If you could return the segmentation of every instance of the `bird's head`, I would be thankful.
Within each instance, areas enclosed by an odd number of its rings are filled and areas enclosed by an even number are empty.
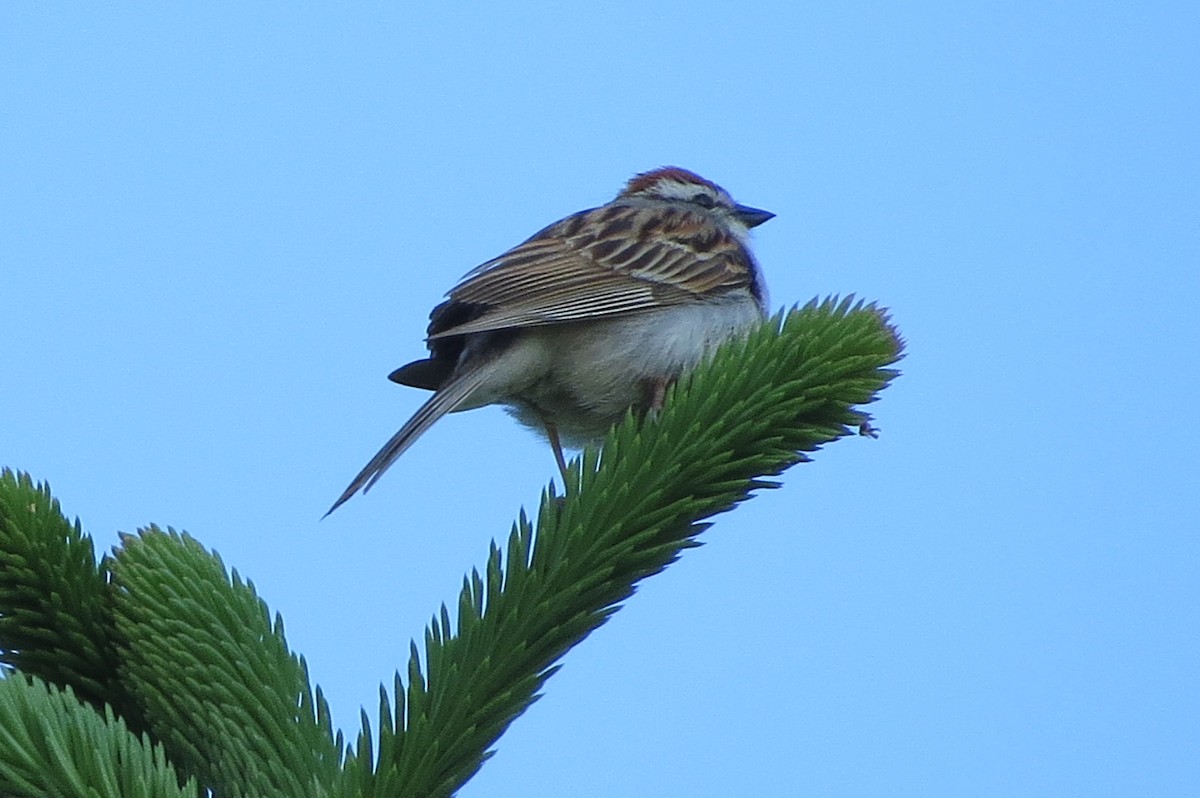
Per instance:
[[[679,167],[669,166],[638,174],[629,181],[618,196],[618,200],[638,200],[654,202],[664,202],[674,206],[685,205],[691,210],[704,213],[738,232],[743,232],[774,218],[774,213],[737,203],[723,188],[693,172]]]

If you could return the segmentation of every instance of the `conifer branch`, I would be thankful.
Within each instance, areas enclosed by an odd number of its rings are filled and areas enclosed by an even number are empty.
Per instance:
[[[414,644],[409,666],[403,702],[393,709],[384,704],[380,720],[388,746],[378,761],[379,795],[449,796],[482,766],[494,741],[537,697],[562,655],[615,613],[640,580],[665,568],[708,526],[706,519],[748,498],[752,489],[775,486],[762,477],[776,475],[832,440],[869,428],[869,416],[854,407],[871,401],[897,373],[886,368],[900,358],[902,344],[883,312],[850,299],[813,304],[776,318],[742,341],[733,342],[679,383],[658,417],[642,422],[629,418],[609,434],[601,454],[591,449],[571,464],[565,498],[545,492],[535,526],[522,515],[508,538],[504,557],[493,543],[484,575],[473,572],[460,593],[456,625],[444,607],[426,629],[424,665]]]
[[[96,564],[89,539],[64,518],[46,488],[6,470],[0,476],[0,663],[20,670],[0,684],[0,787],[17,796],[42,767],[48,784],[61,774],[63,795],[142,795],[113,785],[111,774],[144,767],[148,784],[182,774],[225,796],[450,796],[480,767],[507,726],[534,702],[562,656],[615,613],[639,581],[666,568],[710,523],[709,519],[775,483],[769,479],[840,436],[875,432],[861,407],[891,381],[903,346],[884,313],[870,305],[832,299],[778,316],[742,340],[732,341],[670,391],[665,408],[652,419],[629,418],[610,433],[602,451],[589,449],[572,463],[564,496],[547,489],[534,522],[521,513],[503,548],[493,543],[483,571],[465,578],[454,612],[443,605],[426,630],[423,654],[414,642],[405,677],[396,674],[391,694],[381,688],[377,736],[365,715],[352,754],[333,732],[324,698],[310,687],[304,660],[288,651],[280,618],[273,620],[252,587],[189,536],[153,528],[125,537],[113,556]],[[128,723],[150,734],[139,739],[127,730]],[[32,739],[50,740],[49,749],[29,745]],[[80,783],[94,792],[70,792]]]

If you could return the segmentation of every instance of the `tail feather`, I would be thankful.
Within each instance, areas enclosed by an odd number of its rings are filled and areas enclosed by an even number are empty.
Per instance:
[[[365,495],[392,464],[426,431],[445,414],[454,410],[470,397],[486,379],[491,370],[486,367],[477,368],[452,378],[415,412],[412,416],[359,473],[323,517],[329,515],[361,489]]]

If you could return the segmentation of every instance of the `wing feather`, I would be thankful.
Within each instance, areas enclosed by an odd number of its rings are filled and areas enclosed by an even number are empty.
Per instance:
[[[448,299],[483,309],[466,322],[432,332],[430,339],[513,327],[536,326],[614,316],[663,307],[707,301],[735,290],[754,290],[754,264],[743,242],[698,212],[654,206],[616,203],[573,215],[541,231],[522,244],[469,272],[448,294]]]

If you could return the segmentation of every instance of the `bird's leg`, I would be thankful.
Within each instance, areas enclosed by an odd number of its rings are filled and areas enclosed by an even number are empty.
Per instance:
[[[665,395],[668,388],[675,380],[660,377],[646,379],[646,386],[649,397],[649,403],[648,410],[653,414],[658,412],[663,408],[665,401]]]
[[[542,422],[546,430],[547,436],[554,453],[555,459],[563,479],[563,488],[566,489],[568,483],[567,466],[562,450],[561,444],[556,424],[543,416]]]
[[[651,410],[658,411],[663,408],[665,400],[665,394],[669,383],[663,379],[656,379],[654,382],[651,403]]]

